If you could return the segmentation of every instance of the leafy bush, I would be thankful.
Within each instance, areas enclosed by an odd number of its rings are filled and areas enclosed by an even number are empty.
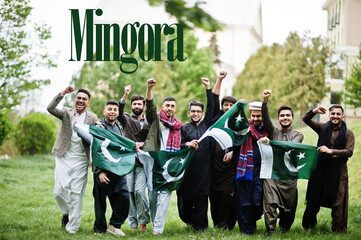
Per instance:
[[[0,110],[0,147],[6,139],[12,128],[11,125],[9,115],[8,116],[7,112],[3,111]]]
[[[15,143],[17,148],[21,155],[32,155],[38,153],[45,153],[50,152],[53,145],[55,141],[55,134],[56,126],[55,122],[53,118],[45,114],[41,113],[33,113],[25,117],[20,120],[16,127],[14,138]]]

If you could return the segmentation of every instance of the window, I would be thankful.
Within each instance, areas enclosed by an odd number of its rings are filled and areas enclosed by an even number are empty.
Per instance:
[[[331,99],[330,104],[341,104],[341,92],[331,92]]]

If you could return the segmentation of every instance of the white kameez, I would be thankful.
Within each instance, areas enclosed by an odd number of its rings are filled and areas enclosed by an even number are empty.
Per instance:
[[[69,221],[65,229],[70,233],[75,233],[78,231],[81,221],[81,207],[87,181],[87,177],[89,161],[85,153],[81,138],[73,131],[70,144],[68,149],[63,156],[59,158],[57,157],[54,159],[56,164],[54,177],[55,179],[54,192],[53,192],[59,208],[63,215],[69,214]],[[85,114],[75,114],[73,118],[73,122],[84,122]]]

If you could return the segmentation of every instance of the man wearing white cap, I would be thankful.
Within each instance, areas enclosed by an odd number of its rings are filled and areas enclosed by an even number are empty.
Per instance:
[[[234,147],[233,151],[237,162],[237,167],[235,185],[235,193],[236,215],[240,231],[245,234],[252,234],[256,228],[256,221],[261,218],[263,211],[262,205],[263,191],[263,186],[261,178],[260,180],[261,157],[257,141],[263,137],[267,137],[267,133],[265,130],[262,120],[262,115],[261,111],[262,103],[257,101],[249,103],[250,117],[249,123],[250,127],[248,141],[239,147]]]

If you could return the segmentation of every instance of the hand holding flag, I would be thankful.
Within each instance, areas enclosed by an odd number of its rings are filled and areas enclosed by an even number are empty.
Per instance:
[[[134,150],[135,144],[133,141],[118,134],[103,128],[77,123],[75,123],[73,127],[75,131],[89,143],[91,144],[91,157],[93,165],[98,167],[109,171],[120,176],[124,176],[133,170],[135,161],[135,154]]]
[[[282,141],[269,141],[269,143],[265,143],[259,140],[258,143],[262,159],[261,166],[260,179],[275,179],[288,180],[305,179],[309,179],[316,167],[318,158],[318,154],[317,147],[299,143],[294,142]]]
[[[249,130],[249,124],[247,120],[246,116],[244,112],[246,106],[246,102],[243,100],[238,100],[227,112],[223,114],[221,118],[206,131],[198,141],[199,143],[203,139],[208,136],[212,136],[220,145],[222,149],[226,149],[233,146],[233,145],[238,146],[244,143],[247,139],[248,134]]]

